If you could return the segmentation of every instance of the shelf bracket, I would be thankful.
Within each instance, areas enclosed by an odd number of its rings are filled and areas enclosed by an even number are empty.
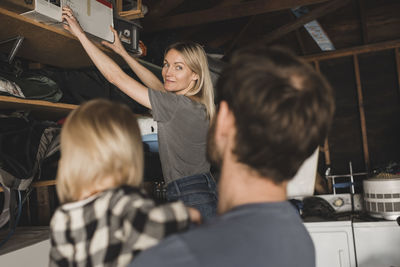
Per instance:
[[[15,37],[14,37],[1,41],[0,40],[0,45],[3,44],[8,43],[14,41],[14,43],[13,47],[12,47],[7,60],[6,61],[10,64],[11,64],[14,58],[18,51],[21,46],[24,39],[24,37],[20,35],[19,35]]]

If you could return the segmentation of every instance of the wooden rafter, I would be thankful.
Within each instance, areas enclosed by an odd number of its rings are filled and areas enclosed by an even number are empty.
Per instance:
[[[171,11],[178,7],[178,6],[184,2],[184,0],[161,0],[159,1],[153,5],[149,11],[148,15],[146,15],[145,20],[150,19],[162,17],[166,15]]]
[[[156,20],[147,21],[144,25],[146,32],[152,32],[167,29],[192,26],[197,25],[243,17],[267,13],[275,11],[283,10],[295,7],[325,2],[328,0],[284,0],[276,1],[254,0],[235,4],[228,6],[217,6],[213,8],[199,11],[181,14],[169,17],[166,17]]]
[[[366,20],[367,20],[365,8],[365,0],[358,0],[359,11],[360,15],[360,22],[362,35],[363,43],[365,44],[369,43],[369,38],[367,24]]]
[[[400,47],[400,38],[399,40],[395,40],[386,42],[379,43],[360,46],[350,48],[346,49],[338,50],[330,52],[326,52],[307,56],[302,57],[308,61],[313,61],[318,60],[318,61],[330,59],[343,57],[346,56],[352,56],[352,55],[378,51],[390,49],[394,49]]]
[[[309,22],[319,18],[332,12],[348,4],[349,0],[334,0],[336,1],[331,1],[311,11],[310,12],[294,21],[282,26],[275,30],[270,33],[263,38],[262,38],[264,42],[269,43],[276,40],[293,31],[301,27],[305,24]]]
[[[300,48],[302,55],[305,55],[306,53],[304,42],[301,36],[301,34],[298,28],[297,30],[296,28],[295,32],[297,41],[300,47]],[[296,17],[291,10],[288,10],[288,13],[290,17],[291,17],[293,21],[294,19],[295,21]]]
[[[224,58],[229,57],[230,54],[236,46],[237,43],[242,37],[251,24],[253,24],[253,23],[255,19],[256,15],[254,17],[253,15],[243,27],[240,31],[234,38],[232,42],[231,42],[229,47],[225,50],[225,53]]]
[[[228,6],[234,4],[236,4],[242,2],[242,0],[221,0],[218,4],[218,6]]]

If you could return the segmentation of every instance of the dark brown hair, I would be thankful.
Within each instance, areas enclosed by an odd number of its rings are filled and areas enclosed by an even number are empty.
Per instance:
[[[246,164],[261,175],[269,178],[276,183],[291,179],[296,173],[303,161],[313,153],[320,143],[321,145],[328,132],[334,112],[334,99],[331,87],[323,77],[314,71],[310,65],[304,62],[289,51],[282,48],[269,48],[264,45],[257,45],[238,50],[232,57],[229,65],[220,76],[217,87],[217,102],[226,101],[234,116],[237,130],[234,150],[239,162]]]

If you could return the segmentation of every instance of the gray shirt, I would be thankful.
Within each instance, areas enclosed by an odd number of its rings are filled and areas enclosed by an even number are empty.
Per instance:
[[[157,122],[158,132],[159,153],[164,179],[166,184],[179,178],[207,172],[211,169],[206,157],[206,142],[209,125],[209,121],[206,114],[205,106],[185,96],[167,92],[163,92],[149,89],[149,97],[152,108],[153,118]]]
[[[276,202],[274,203],[266,203],[250,204],[237,207],[205,225],[181,234],[174,235],[164,240],[158,245],[143,252],[132,262],[131,267],[152,266],[175,267],[185,266],[196,267],[219,267],[223,266],[236,267],[250,266],[255,267],[259,266],[300,267],[315,267],[314,245],[297,212],[289,202]]]

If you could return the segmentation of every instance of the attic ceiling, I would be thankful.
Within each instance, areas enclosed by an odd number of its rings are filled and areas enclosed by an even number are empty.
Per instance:
[[[144,59],[157,65],[161,64],[165,48],[171,43],[182,40],[193,40],[203,45],[208,54],[217,54],[225,61],[236,48],[263,40],[272,45],[282,45],[288,47],[301,56],[310,56],[322,53],[321,44],[315,41],[310,33],[318,34],[320,42],[328,42],[336,50],[350,49],[355,47],[378,44],[388,42],[400,43],[400,1],[396,0],[234,0],[141,0],[142,5],[146,7],[147,13],[141,18],[135,21],[142,26],[140,37],[147,49],[147,55]],[[26,38],[17,56],[23,57],[41,63],[68,68],[91,66],[91,62],[78,42],[66,30],[37,25],[18,15],[32,6],[32,0],[0,0],[0,7],[15,12],[15,17],[1,12],[0,41],[23,34]],[[138,2],[135,0],[121,0],[124,8],[131,8]],[[302,7],[302,16],[292,11],[297,7]],[[303,26],[312,23],[311,32]],[[9,48],[3,45],[0,49],[3,53]],[[120,59],[108,53],[116,59]]]
[[[191,40],[196,41],[205,46],[207,52],[221,54],[226,60],[235,48],[263,40],[272,45],[281,45],[291,48],[297,55],[307,55],[318,54],[323,51],[303,25],[316,20],[336,50],[346,49],[358,46],[396,40],[400,39],[400,1],[396,0],[279,0],[272,1],[256,0],[221,0],[217,1],[205,0],[200,1],[184,0],[143,0],[142,4],[148,8],[148,13],[139,21],[143,27],[140,37],[148,48],[148,59],[154,63],[160,63],[164,49],[170,43],[181,40]],[[306,8],[309,12],[298,17],[291,10],[299,6]]]

